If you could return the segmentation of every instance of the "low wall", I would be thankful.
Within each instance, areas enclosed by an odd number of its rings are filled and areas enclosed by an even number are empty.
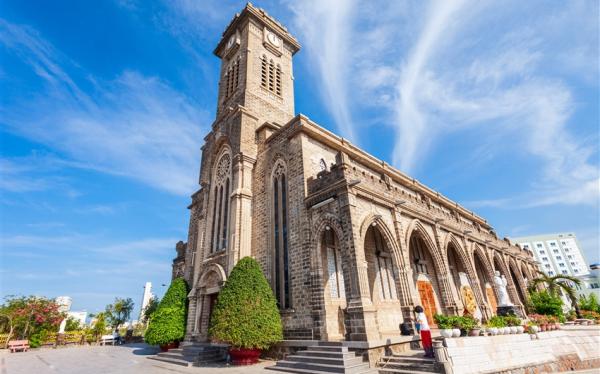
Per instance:
[[[549,332],[542,332],[535,335],[523,334],[458,338],[444,339],[444,347],[436,349],[437,359],[444,364],[446,373],[460,374],[479,373],[532,373],[555,372],[594,368],[600,368],[600,326],[577,326]]]

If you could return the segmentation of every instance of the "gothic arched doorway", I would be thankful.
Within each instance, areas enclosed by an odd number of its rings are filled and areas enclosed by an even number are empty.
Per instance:
[[[422,306],[430,326],[436,326],[433,317],[436,314],[440,312],[440,289],[432,255],[428,245],[420,232],[416,231],[411,234],[409,242],[409,251],[410,261],[416,288],[418,292],[421,306]]]
[[[496,314],[497,308],[497,301],[495,293],[493,284],[493,280],[489,274],[491,270],[482,259],[481,255],[477,249],[474,254],[474,258],[475,268],[485,300],[492,314]]]
[[[470,282],[466,265],[460,256],[456,244],[449,242],[447,250],[448,262],[453,295],[458,307],[458,311],[463,314],[476,315],[478,308],[473,289]]]

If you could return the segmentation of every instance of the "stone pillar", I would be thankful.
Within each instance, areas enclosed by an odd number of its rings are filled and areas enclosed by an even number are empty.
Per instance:
[[[440,296],[442,304],[441,306],[445,309],[447,314],[454,315],[458,315],[458,309],[456,301],[454,298],[448,275],[449,271],[446,260],[443,255],[445,252],[442,246],[439,235],[438,225],[437,223],[433,225],[434,236],[437,254],[432,253],[433,261],[438,263],[441,268],[436,275],[437,277],[440,288],[441,295]]]
[[[198,298],[197,291],[194,287],[188,295],[188,307],[186,329],[186,333],[184,339],[185,342],[190,342],[195,340],[197,324],[197,311],[199,310],[198,305]]]
[[[401,213],[399,206],[391,212],[394,219],[394,227],[399,253],[394,252],[393,254],[395,262],[398,266],[397,270],[398,278],[398,289],[400,293],[399,298],[404,322],[412,322],[413,311],[415,304],[412,295],[411,285],[412,283],[412,273],[410,268],[409,261],[406,261],[403,252],[408,253],[408,247],[404,245],[403,233],[400,221]]]
[[[364,238],[360,238],[360,224],[357,220],[358,215],[355,211],[355,195],[348,190],[345,194],[339,196],[340,204],[340,211],[343,212],[345,223],[349,233],[346,243],[346,247],[349,255],[350,268],[355,269],[350,282],[352,288],[351,293],[351,298],[348,303],[347,310],[347,315],[348,321],[346,324],[349,328],[349,336],[350,340],[359,341],[376,340],[380,337],[376,319],[376,311],[371,302],[368,280],[367,267],[363,250],[364,244]]]
[[[233,162],[232,189],[230,213],[230,219],[228,245],[229,251],[227,273],[231,271],[239,259],[251,255],[252,205],[252,174],[255,162],[256,160],[239,152],[234,158]]]

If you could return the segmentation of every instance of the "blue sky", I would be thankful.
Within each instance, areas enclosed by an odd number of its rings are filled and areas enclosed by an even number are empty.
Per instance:
[[[214,117],[219,60],[211,54],[225,26],[244,2],[206,0],[81,2],[77,1],[7,1],[2,2],[0,15],[1,253],[1,294],[71,295],[74,309],[98,310],[118,296],[141,301],[143,282],[152,281],[158,293],[169,280],[175,242],[187,237],[189,195],[196,190],[202,140]],[[598,1],[432,1],[371,1],[255,1],[285,24],[303,46],[295,58],[296,110],[487,218],[501,236],[517,236],[574,230],[590,262],[599,261],[599,50]]]

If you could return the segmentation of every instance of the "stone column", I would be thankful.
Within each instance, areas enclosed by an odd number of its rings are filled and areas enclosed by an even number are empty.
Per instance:
[[[228,237],[228,250],[229,248],[227,274],[231,271],[239,259],[251,255],[252,205],[252,174],[255,162],[255,159],[240,153],[233,158],[232,189]]]
[[[413,311],[415,304],[412,295],[413,293],[411,289],[412,279],[412,272],[410,268],[409,262],[405,260],[404,252],[408,254],[408,248],[405,244],[404,246],[403,233],[400,220],[401,215],[400,206],[396,206],[396,208],[392,210],[392,215],[394,219],[394,225],[396,240],[400,254],[394,251],[393,255],[395,259],[395,263],[398,264],[397,272],[399,280],[398,281],[398,290],[401,292],[399,296],[403,318],[404,322],[412,322]]]
[[[442,268],[441,271],[436,274],[440,288],[442,304],[442,306],[446,311],[447,314],[455,315],[458,314],[458,309],[456,301],[453,296],[452,287],[448,278],[449,270],[447,264],[447,260],[443,257],[445,252],[442,246],[439,235],[439,227],[436,222],[433,226],[434,236],[437,254],[432,253],[433,260],[439,264]]]
[[[358,215],[356,211],[354,194],[350,190],[339,196],[340,206],[340,210],[344,216],[344,223],[349,232],[346,244],[349,256],[350,267],[355,269],[350,282],[352,288],[351,293],[351,298],[348,303],[347,310],[348,326],[350,330],[350,340],[360,341],[375,340],[380,337],[376,319],[376,311],[371,302],[366,263],[363,248],[365,244],[360,242],[365,240],[360,237],[360,222],[358,222]]]

